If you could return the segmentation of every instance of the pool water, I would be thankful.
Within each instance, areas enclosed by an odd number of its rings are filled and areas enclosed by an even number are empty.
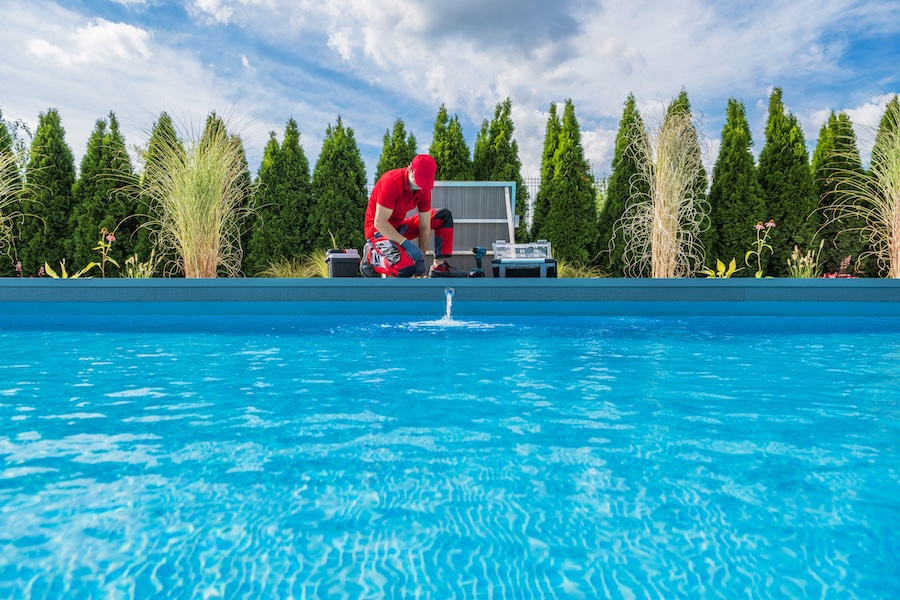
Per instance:
[[[900,587],[900,319],[698,319],[508,318],[466,321],[295,317],[117,318],[66,320],[11,319],[0,330],[0,531],[0,598],[675,598],[897,598]]]

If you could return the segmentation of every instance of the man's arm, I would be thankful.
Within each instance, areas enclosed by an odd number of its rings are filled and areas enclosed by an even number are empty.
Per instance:
[[[374,227],[382,236],[398,244],[402,244],[406,238],[391,224],[389,220],[392,214],[393,210],[377,203],[374,219]]]

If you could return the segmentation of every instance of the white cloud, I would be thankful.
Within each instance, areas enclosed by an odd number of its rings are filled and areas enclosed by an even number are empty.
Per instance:
[[[220,0],[194,0],[191,8],[193,13],[207,15],[214,21],[218,23],[225,24],[229,23],[234,11],[227,3]]]
[[[87,25],[76,29],[66,36],[66,40],[58,45],[40,38],[28,40],[27,51],[38,59],[47,58],[63,66],[70,66],[74,64],[97,63],[120,63],[135,60],[139,61],[148,59],[153,55],[149,47],[150,33],[145,30],[122,23],[114,23],[101,19],[96,19]]]
[[[344,62],[349,62],[353,57],[354,48],[358,45],[352,38],[352,31],[348,28],[342,28],[330,34],[328,41],[328,46],[338,52]]]

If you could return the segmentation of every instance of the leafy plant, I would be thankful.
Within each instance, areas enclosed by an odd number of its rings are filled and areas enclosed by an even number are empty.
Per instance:
[[[849,255],[840,261],[839,270],[840,271],[823,274],[823,278],[854,278],[856,277],[846,271],[849,269],[852,257]]]
[[[703,268],[701,272],[711,278],[730,278],[735,273],[741,269],[741,268],[736,267],[736,261],[733,257],[727,268],[721,260],[717,259],[717,267],[715,272],[707,267]]]
[[[79,278],[95,267],[100,266],[98,263],[94,262],[89,263],[88,265],[79,271],[70,275],[67,271],[65,265],[65,259],[62,259],[60,263],[60,273],[55,272],[45,261],[44,268],[44,272],[52,278],[57,279],[74,279]]]
[[[762,253],[764,249],[768,249],[771,253],[773,251],[772,246],[767,242],[771,229],[776,227],[775,222],[771,219],[764,224],[759,221],[755,227],[756,235],[755,248],[748,251],[745,256],[745,265],[751,266],[750,260],[751,256],[756,256],[756,262],[757,270],[755,274],[755,278],[762,278],[763,274],[763,266]]]

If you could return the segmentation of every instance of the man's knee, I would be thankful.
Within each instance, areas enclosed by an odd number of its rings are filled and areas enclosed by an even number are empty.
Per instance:
[[[453,219],[452,214],[450,210],[446,208],[442,208],[435,211],[434,219],[441,222],[441,227],[446,228],[453,228]]]

